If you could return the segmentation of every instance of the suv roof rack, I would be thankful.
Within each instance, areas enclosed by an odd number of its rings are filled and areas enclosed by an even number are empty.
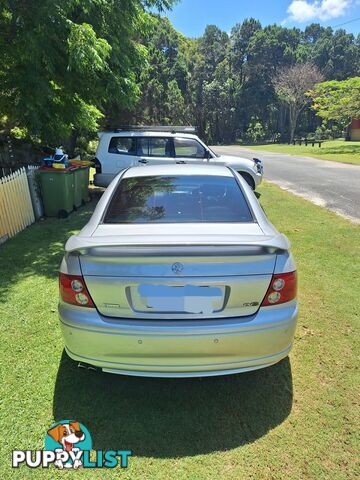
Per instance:
[[[152,126],[128,125],[124,125],[119,127],[114,130],[115,132],[128,131],[147,131],[160,132],[183,133],[197,133],[197,127],[193,126],[158,126],[160,125]]]

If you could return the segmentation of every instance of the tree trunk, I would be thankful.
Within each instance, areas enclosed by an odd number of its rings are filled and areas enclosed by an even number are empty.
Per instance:
[[[68,146],[68,152],[67,152],[70,158],[74,157],[75,153],[75,150],[79,133],[79,130],[77,129],[73,129],[69,139]]]
[[[295,136],[295,125],[291,123],[290,126],[290,142],[288,143],[292,144],[294,140]]]
[[[352,119],[350,119],[350,120],[346,127],[345,132],[346,132],[345,137],[345,141],[350,141],[351,139],[351,133]]]
[[[292,144],[294,140],[299,112],[294,105],[290,105],[289,108],[289,113],[290,133],[290,144]]]

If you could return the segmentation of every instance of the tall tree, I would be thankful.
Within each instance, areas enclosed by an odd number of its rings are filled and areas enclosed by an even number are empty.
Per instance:
[[[133,122],[166,124],[171,123],[186,123],[191,122],[188,114],[189,92],[188,85],[189,77],[188,40],[175,30],[167,18],[154,14],[151,19],[152,25],[143,39],[143,43],[147,50],[147,61],[145,66],[140,66],[137,73],[137,77],[142,94],[141,98],[137,105],[133,118]]]
[[[322,33],[314,44],[311,54],[308,59],[317,65],[322,72],[326,79],[342,80],[359,73],[360,69],[360,50],[359,37],[357,40],[352,33],[347,33],[344,29],[340,29],[334,32],[329,26]]]

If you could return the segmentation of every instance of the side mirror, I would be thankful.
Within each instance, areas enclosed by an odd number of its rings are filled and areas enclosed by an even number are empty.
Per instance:
[[[208,150],[206,150],[205,155],[205,159],[209,160],[210,159],[212,158],[211,152]]]

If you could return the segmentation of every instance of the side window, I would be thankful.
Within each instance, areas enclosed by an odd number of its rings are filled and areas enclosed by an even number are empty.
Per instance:
[[[138,137],[137,142],[137,151],[136,155],[139,156],[148,156],[149,154],[149,138],[147,137]]]
[[[174,138],[175,156],[178,157],[201,158],[205,158],[205,149],[197,140],[189,138]]]
[[[164,157],[172,157],[172,138],[151,137],[153,138],[149,138],[149,156]]]
[[[136,155],[136,138],[132,137],[113,137],[110,142],[108,152],[123,155]]]

